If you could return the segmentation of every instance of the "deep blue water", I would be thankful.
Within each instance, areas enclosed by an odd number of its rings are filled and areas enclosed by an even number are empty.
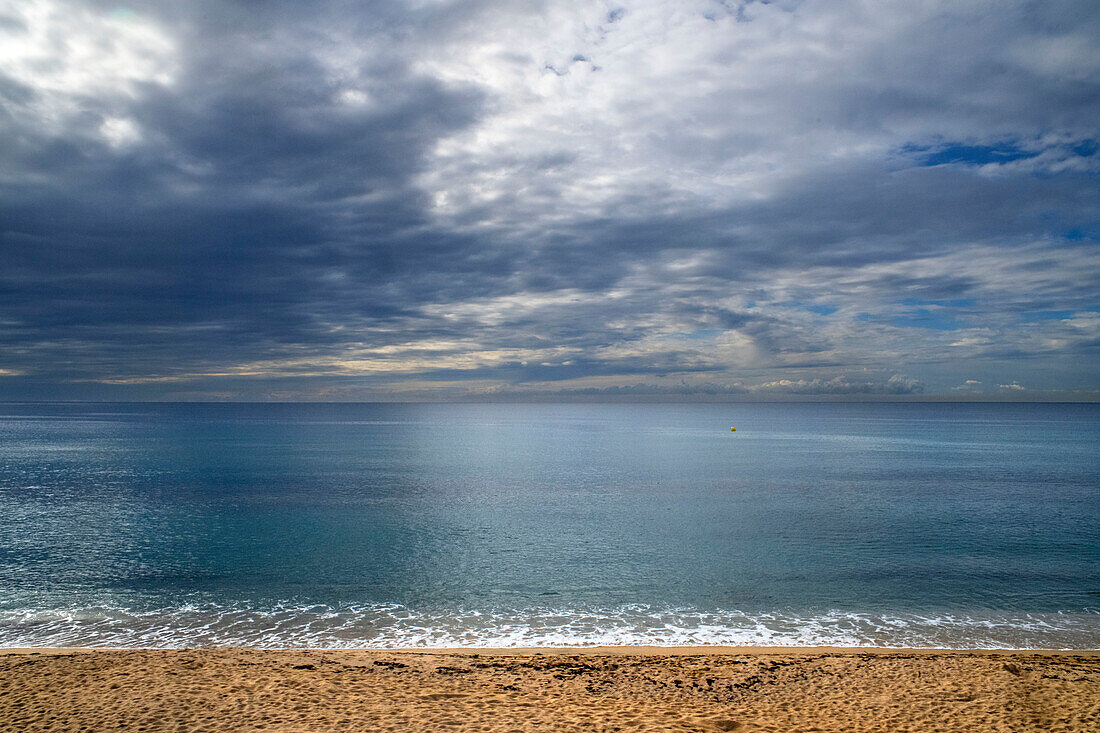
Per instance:
[[[176,646],[206,644],[277,646],[410,646],[625,643],[862,644],[897,646],[1100,648],[1100,406],[994,404],[467,405],[0,404],[0,645]]]

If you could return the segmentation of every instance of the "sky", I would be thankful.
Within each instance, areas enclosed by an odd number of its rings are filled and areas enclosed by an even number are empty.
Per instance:
[[[888,399],[1095,400],[1100,398],[1100,5],[1094,1],[639,0],[630,2],[163,0],[131,3],[0,0],[0,400],[697,400]]]

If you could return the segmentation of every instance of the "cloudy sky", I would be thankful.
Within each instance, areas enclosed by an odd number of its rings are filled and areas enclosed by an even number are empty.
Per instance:
[[[162,0],[132,3],[0,0],[0,399],[192,399],[325,400],[645,397],[703,399],[871,398],[1100,399],[1100,4],[1094,0],[1017,2],[784,0],[464,1]]]

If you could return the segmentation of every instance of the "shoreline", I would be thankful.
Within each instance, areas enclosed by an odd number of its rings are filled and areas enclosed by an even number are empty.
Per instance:
[[[869,646],[756,646],[714,645],[620,645],[497,647],[261,647],[226,645],[206,646],[156,647],[0,647],[0,654],[48,654],[114,652],[187,652],[228,651],[286,653],[302,652],[319,653],[371,653],[518,656],[545,655],[667,655],[671,656],[688,655],[697,656],[742,654],[746,655],[816,653],[841,654],[944,654],[995,655],[1018,654],[1100,656],[1100,649],[1034,648],[875,647]]]
[[[178,649],[100,649],[78,648],[0,649],[0,731],[221,731],[333,732],[338,731],[701,731],[778,732],[795,731],[959,731],[1084,733],[1100,729],[1100,650],[889,649],[869,647],[620,647],[436,648],[432,649],[261,649],[230,647]]]

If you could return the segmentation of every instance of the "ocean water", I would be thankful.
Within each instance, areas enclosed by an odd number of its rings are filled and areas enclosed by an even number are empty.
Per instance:
[[[396,647],[627,644],[731,644],[1050,648],[1100,648],[1100,406],[1007,404],[460,405],[0,404],[0,646],[124,646]]]

